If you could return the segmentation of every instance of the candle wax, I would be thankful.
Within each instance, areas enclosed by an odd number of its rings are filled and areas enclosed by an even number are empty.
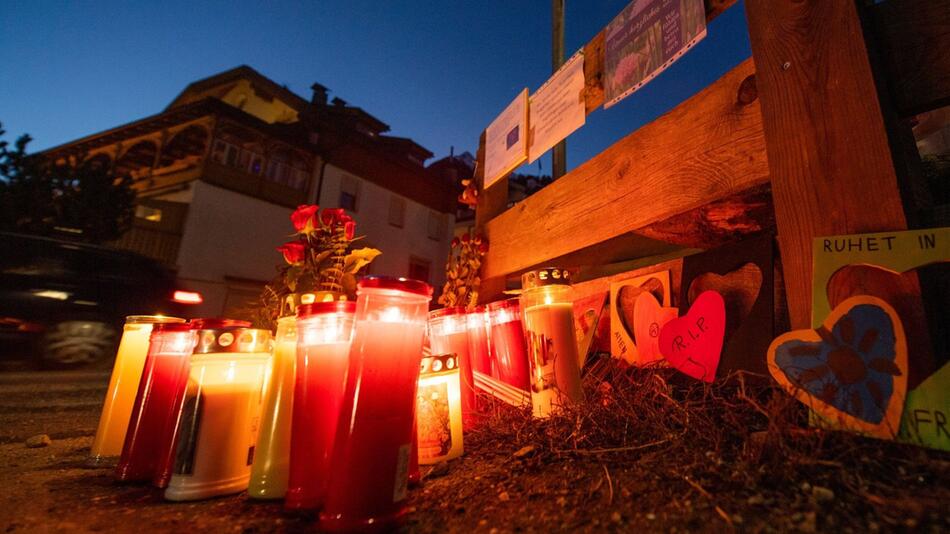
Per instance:
[[[558,406],[573,402],[582,402],[584,398],[578,363],[573,314],[573,306],[569,301],[531,306],[525,310],[525,327],[531,364],[532,386],[531,390],[534,415],[540,417],[548,416]]]
[[[117,353],[105,400],[90,454],[91,461],[97,465],[116,459],[121,454],[133,407],[147,356],[152,324],[130,324],[125,326]]]
[[[316,509],[321,506],[325,497],[329,473],[329,462],[338,421],[348,365],[350,341],[342,342],[301,345],[298,351],[290,456],[289,485],[284,506],[289,509]]]
[[[491,375],[491,363],[489,349],[488,331],[486,321],[482,320],[475,322],[470,316],[468,332],[470,347],[470,352],[473,370],[487,375]]]

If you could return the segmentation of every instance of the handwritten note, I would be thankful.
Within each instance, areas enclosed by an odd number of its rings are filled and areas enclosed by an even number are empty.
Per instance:
[[[484,188],[487,188],[525,161],[527,157],[528,93],[526,87],[486,129]]]
[[[586,115],[583,92],[585,85],[583,52],[579,51],[572,56],[547,82],[532,95],[530,100],[529,123],[530,130],[528,156],[529,163],[533,162],[560,141],[585,124]]]

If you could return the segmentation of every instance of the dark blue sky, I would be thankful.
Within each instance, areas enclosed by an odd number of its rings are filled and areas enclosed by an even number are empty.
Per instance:
[[[190,82],[245,63],[308,99],[314,80],[330,88],[332,94],[375,115],[392,127],[392,135],[411,137],[441,158],[454,144],[456,151],[475,151],[479,134],[523,86],[535,91],[550,75],[550,2],[545,0],[445,2],[429,1],[255,2],[235,0],[223,2],[69,2],[4,2],[0,14],[0,118],[9,140],[25,132],[34,136],[33,150],[43,149],[159,112]],[[590,114],[587,125],[568,138],[568,167],[575,167],[718,78],[751,54],[741,2],[714,21],[705,40],[656,80],[616,106]],[[568,55],[585,44],[627,4],[626,0],[566,0],[566,49]],[[550,172],[550,156],[541,159],[544,173]]]

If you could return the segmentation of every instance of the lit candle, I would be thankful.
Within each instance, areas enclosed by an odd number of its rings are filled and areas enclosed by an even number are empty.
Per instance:
[[[400,524],[405,514],[416,389],[419,373],[428,304],[432,293],[432,287],[420,281],[382,277],[367,277],[359,282],[354,338],[350,353],[349,368],[331,464],[331,473],[324,510],[321,514],[320,529],[335,531],[374,530],[388,531]]]
[[[463,422],[466,427],[471,427],[475,424],[476,401],[471,350],[471,345],[469,340],[468,319],[464,307],[451,307],[433,311],[429,315],[428,325],[429,329],[429,339],[432,354],[457,354],[460,372]]]
[[[573,307],[570,298],[569,271],[554,268],[547,268],[526,273],[522,278],[523,292],[521,296],[524,316],[524,326],[531,369],[531,393],[534,416],[546,417],[565,404],[583,402],[584,398],[578,361],[576,335],[573,317]]]
[[[346,380],[356,303],[351,302],[325,302],[303,305],[298,310],[297,366],[294,392],[289,470],[289,483],[284,507],[294,510],[314,510],[322,505],[327,487],[330,457]]]
[[[417,394],[417,414],[418,460],[420,464],[432,464],[457,458],[463,454],[463,436],[459,371],[455,354],[430,356],[423,358]]]
[[[530,377],[528,356],[521,315],[520,302],[519,298],[513,298],[488,304],[491,324],[491,345],[493,364],[493,376],[506,383],[525,391],[530,391]]]
[[[147,481],[154,478],[171,447],[170,439],[187,382],[189,359],[195,345],[195,333],[188,324],[179,323],[155,324],[150,337],[149,348],[135,401],[133,405],[122,451],[115,475],[119,481]]]
[[[184,319],[161,316],[136,315],[127,317],[118,349],[97,430],[90,453],[89,464],[95,466],[114,464],[121,453],[133,406],[145,364],[153,324],[166,323],[184,323]]]
[[[468,337],[470,346],[470,356],[472,364],[472,370],[491,376],[491,363],[489,345],[489,324],[487,311],[484,306],[479,306],[466,314],[467,322]]]
[[[294,388],[297,342],[296,317],[291,316],[278,319],[278,323],[273,357],[265,388],[261,429],[254,452],[254,457],[248,489],[248,494],[251,498],[264,499],[278,499],[284,497],[287,489],[291,434],[292,408]]]
[[[178,424],[173,470],[164,497],[173,501],[195,500],[241,492],[247,488],[260,424],[264,383],[273,345],[270,331],[250,328],[204,329],[198,331],[198,344],[192,357],[188,388]]]

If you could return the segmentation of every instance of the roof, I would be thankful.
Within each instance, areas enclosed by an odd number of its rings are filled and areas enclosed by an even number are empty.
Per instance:
[[[199,95],[213,88],[230,84],[243,79],[249,80],[257,93],[269,98],[278,98],[299,112],[309,106],[309,102],[284,86],[278,84],[247,65],[242,65],[191,83],[170,103],[166,110],[200,99]]]

